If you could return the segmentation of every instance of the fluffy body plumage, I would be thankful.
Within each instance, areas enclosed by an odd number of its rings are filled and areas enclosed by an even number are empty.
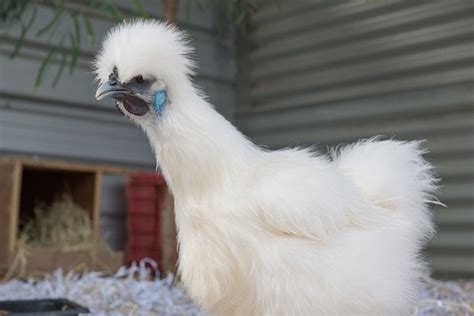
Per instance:
[[[126,115],[146,132],[175,200],[175,209],[179,243],[179,268],[184,284],[195,301],[212,313],[228,315],[406,315],[416,301],[419,278],[426,269],[419,257],[419,250],[434,231],[427,203],[431,201],[435,183],[431,167],[422,157],[423,152],[418,142],[411,142],[367,140],[338,150],[330,158],[306,149],[263,150],[250,142],[233,126],[213,109],[191,82],[193,64],[188,56],[190,49],[183,35],[174,28],[157,22],[135,21],[118,26],[110,32],[97,59],[96,70],[99,81],[105,81],[115,65],[123,81],[138,75],[159,77],[166,85],[170,101],[159,116],[151,111],[143,116]]]

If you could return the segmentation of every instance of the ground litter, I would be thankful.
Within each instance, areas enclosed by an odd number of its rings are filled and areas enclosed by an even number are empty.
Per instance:
[[[113,316],[130,315],[140,316],[151,315],[196,315],[203,316],[207,314],[191,301],[180,284],[176,282],[172,274],[162,278],[151,276],[149,267],[157,267],[154,262],[145,260],[130,267],[122,267],[113,275],[105,275],[99,272],[76,273],[72,272],[66,273],[59,269],[39,280],[30,279],[26,280],[14,279],[0,284],[0,300],[32,299],[49,298],[66,298],[89,308],[93,315],[109,315]],[[442,281],[430,279],[426,279],[421,294],[421,298],[414,314],[417,316],[474,315],[474,281]]]

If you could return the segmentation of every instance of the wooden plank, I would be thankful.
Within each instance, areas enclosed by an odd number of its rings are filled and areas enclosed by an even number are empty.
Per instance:
[[[21,163],[21,165],[30,169],[51,169],[67,171],[88,172],[93,172],[91,173],[99,172],[117,174],[127,175],[133,172],[136,172],[141,169],[136,169],[124,167],[101,164],[95,164],[80,162],[74,162],[69,160],[43,159],[37,156],[33,158],[28,156],[14,155],[2,155],[0,158],[0,162],[5,163]]]
[[[102,178],[103,176],[102,171],[96,171],[94,175],[94,179],[93,202],[93,231],[96,238],[99,238],[100,234],[99,230],[100,226],[100,218],[101,204],[102,182]]]
[[[12,254],[15,250],[17,240],[18,230],[18,224],[20,200],[21,189],[22,179],[21,175],[22,175],[23,166],[17,162],[15,162],[13,172],[13,182],[11,188],[12,201],[9,212],[10,216],[9,215],[8,231],[11,233],[7,241],[8,245],[8,251]]]
[[[16,239],[16,229],[11,225],[17,214],[15,210],[18,208],[18,197],[19,183],[21,179],[18,174],[19,170],[19,166],[13,162],[0,162],[0,223],[2,223],[2,228],[0,231],[0,238],[2,241],[0,244],[0,269],[5,269],[8,265],[10,261],[13,248],[13,243]]]
[[[103,271],[107,273],[114,273],[123,263],[123,253],[109,250],[101,248],[90,251],[81,250],[65,251],[60,249],[48,248],[35,248],[29,250],[26,256],[26,263],[23,268],[24,273],[17,276],[21,278],[36,277],[44,277],[44,275],[59,268],[63,269],[66,272],[74,270],[87,271]]]
[[[174,273],[177,271],[178,249],[176,223],[174,209],[174,201],[172,196],[170,192],[165,192],[162,203],[162,209],[160,215],[160,238],[162,243],[161,248],[161,259],[160,266],[163,272],[168,272],[170,271]]]

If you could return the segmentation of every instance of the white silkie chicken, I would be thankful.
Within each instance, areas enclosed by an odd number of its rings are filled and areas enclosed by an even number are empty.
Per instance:
[[[139,20],[122,24],[112,29],[106,38],[95,63],[97,78],[101,82],[95,98],[113,97],[119,110],[145,131],[168,184],[175,198],[175,209],[179,243],[179,271],[190,296],[206,310],[218,315],[405,315],[410,312],[417,297],[418,286],[425,267],[419,256],[420,249],[433,232],[433,224],[427,205],[431,200],[435,184],[431,166],[422,158],[423,151],[418,142],[378,141],[374,139],[361,142],[334,152],[332,157],[323,156],[307,149],[264,150],[251,143],[236,128],[213,109],[204,96],[192,83],[193,63],[189,56],[191,49],[184,35],[174,27],[155,21]]]

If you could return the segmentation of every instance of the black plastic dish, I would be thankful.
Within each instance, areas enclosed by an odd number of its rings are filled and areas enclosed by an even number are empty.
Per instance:
[[[0,316],[77,316],[80,314],[88,314],[90,313],[89,309],[79,305],[66,299],[43,299],[39,300],[26,300],[4,301],[0,301]]]

